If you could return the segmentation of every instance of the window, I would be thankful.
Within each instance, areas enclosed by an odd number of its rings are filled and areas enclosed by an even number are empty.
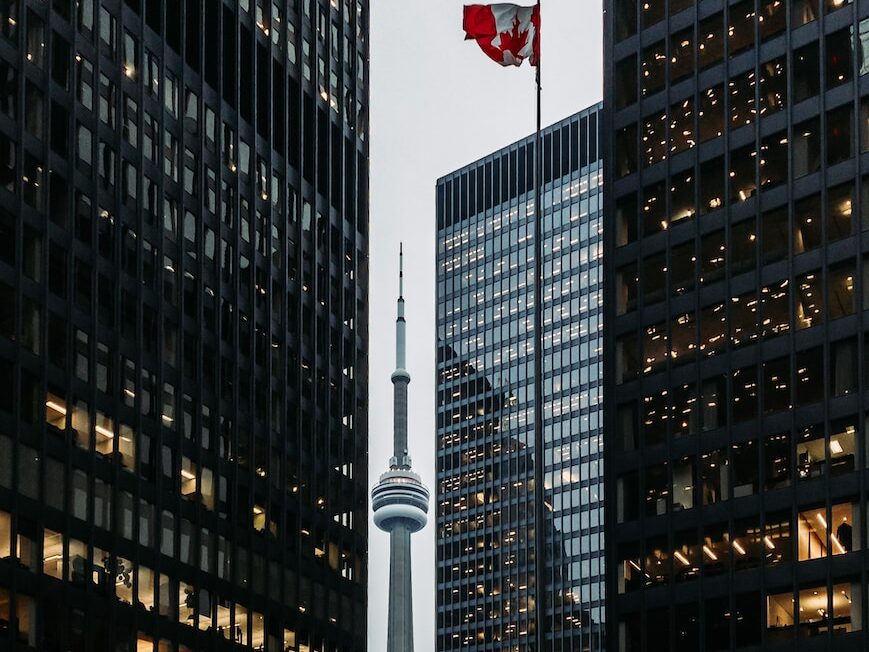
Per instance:
[[[646,586],[652,586],[658,584],[665,584],[669,583],[670,568],[671,563],[669,549],[666,536],[662,537],[656,537],[648,539],[646,543],[646,551],[644,569],[646,576]]]
[[[618,298],[617,309],[617,314],[623,314],[635,310],[637,305],[638,289],[638,280],[636,264],[620,269],[617,273]]]
[[[123,134],[123,138],[130,144],[136,148],[138,139],[138,105],[135,100],[125,94],[123,109],[124,113]]]
[[[827,127],[827,136],[826,140],[827,150],[826,162],[829,166],[849,159],[854,156],[853,145],[853,108],[850,104],[835,109],[827,113],[826,121]]]
[[[187,87],[185,91],[184,127],[191,133],[197,134],[199,127],[199,99],[196,93],[191,88]]]
[[[174,181],[178,182],[179,153],[178,140],[170,131],[164,131],[164,173]]]
[[[770,435],[764,442],[764,466],[765,472],[764,476],[765,488],[769,490],[789,486],[790,480],[791,446],[789,432]]]
[[[43,137],[44,109],[44,96],[42,91],[28,81],[26,85],[25,126],[26,130],[35,137],[40,139]]]
[[[694,507],[694,465],[693,458],[686,457],[674,462],[673,469],[672,489],[673,503],[673,510],[679,510],[690,509]]]
[[[0,559],[9,559],[12,555],[12,523],[11,514],[0,510]]]
[[[23,593],[19,590],[16,596],[15,618],[11,621],[15,623],[13,630],[14,641],[35,649],[36,643],[36,601],[31,597]]]
[[[854,57],[850,27],[827,35],[825,39],[826,55],[826,85],[828,89],[850,81],[852,77],[852,64]]]
[[[665,18],[665,2],[653,2],[651,3],[644,3],[642,7],[641,20],[642,29],[644,29],[659,22]]]
[[[643,397],[642,409],[643,413],[643,423],[644,445],[650,447],[664,443],[666,440],[670,409],[668,391],[652,393]]]
[[[703,542],[702,547],[704,567],[703,571],[706,576],[714,576],[728,572],[731,553],[731,545],[729,529],[726,523],[719,523],[705,526],[703,530]]]
[[[77,152],[79,162],[89,167],[92,163],[92,154],[93,145],[92,132],[83,125],[79,124],[77,128]]]
[[[730,203],[744,202],[753,196],[757,190],[756,169],[757,153],[753,145],[749,145],[736,150],[731,154],[730,181]]]
[[[29,154],[25,153],[22,179],[23,185],[23,199],[31,206],[38,209],[42,209],[44,182],[44,172],[43,167],[40,161]],[[38,270],[29,269],[30,275],[33,278],[33,271],[38,274]],[[27,247],[27,241],[24,246]]]
[[[167,72],[165,75],[164,94],[164,100],[165,108],[172,117],[177,117],[179,109],[178,106],[179,98],[178,87],[178,83],[176,79],[172,74]]]
[[[791,511],[789,509],[775,513],[771,513],[766,516],[763,541],[763,547],[765,558],[765,563],[770,566],[785,562],[791,562],[793,557],[791,535]]]
[[[684,244],[674,247],[671,254],[670,289],[670,295],[681,295],[694,289],[695,271],[695,265],[696,257],[694,254],[694,242],[690,241]]]
[[[644,367],[643,372],[647,374],[658,370],[665,366],[669,355],[669,344],[665,323],[659,323],[645,328],[643,332],[643,338],[642,359]]]
[[[634,104],[637,100],[637,59],[634,54],[616,64],[616,77],[615,86],[616,105],[618,109]]]
[[[794,253],[802,253],[819,247],[821,243],[821,200],[818,194],[796,202],[794,209]],[[847,206],[850,210],[850,199]]]
[[[694,58],[695,50],[693,44],[694,39],[693,28],[689,28],[672,36],[670,42],[670,55],[669,59],[670,69],[670,83],[676,83],[681,80],[692,75],[694,71]]]
[[[642,55],[642,68],[641,72],[642,88],[642,93],[644,97],[649,96],[664,88],[667,58],[666,51],[666,41],[661,41],[644,49]],[[657,5],[661,3],[648,3],[648,5]]]
[[[859,606],[855,607],[855,603],[862,604],[862,587],[858,582],[835,584],[830,594],[824,586],[805,588],[799,591],[797,606],[799,621],[798,633],[800,637],[810,637],[825,634],[832,626],[838,631],[846,632],[860,630],[862,625],[861,610]]]
[[[787,181],[787,176],[789,153],[789,143],[786,131],[782,131],[763,138],[761,145],[759,165],[760,169],[760,183],[766,190]],[[787,237],[783,245],[783,252],[787,251]],[[785,210],[785,222],[787,219],[787,211]]]
[[[154,54],[150,52],[146,52],[146,72],[146,89],[154,98],[159,99],[160,68],[159,61]]]
[[[697,534],[696,530],[687,530],[674,533],[674,546],[673,553],[675,582],[679,582],[698,578],[700,571],[700,547],[697,540]]]
[[[720,449],[701,454],[700,467],[703,505],[707,505],[716,503],[727,499],[729,495],[729,469],[726,451]]]
[[[798,27],[816,20],[819,15],[818,0],[794,0],[791,12],[792,21],[792,27]]]
[[[819,122],[816,118],[794,126],[793,158],[794,177],[802,177],[819,170],[821,161],[820,144],[820,131]]]
[[[698,113],[699,121],[699,139],[701,143],[718,137],[723,134],[725,117],[724,112],[724,92],[722,87],[714,86],[700,93],[700,101]]]
[[[42,67],[44,62],[45,40],[45,27],[43,22],[39,16],[28,9],[27,14],[27,36],[25,56],[26,60],[38,67]]]
[[[701,241],[700,272],[699,280],[701,284],[708,284],[713,283],[724,278],[725,268],[725,258],[726,250],[723,230],[720,230],[704,236]]]
[[[787,26],[786,8],[786,4],[778,0],[761,0],[758,20],[760,24],[761,34],[761,39],[765,40],[773,37],[785,30]]]
[[[861,76],[869,72],[869,19],[862,19],[859,24],[859,32],[858,37],[859,41],[858,48],[859,57],[858,61],[859,65],[858,74]]]
[[[100,22],[99,26],[100,36],[100,41],[104,47],[104,51],[114,60],[117,45],[116,22],[116,18],[103,6],[100,7]]]
[[[699,66],[701,70],[717,63],[723,59],[724,51],[724,42],[723,13],[719,12],[712,16],[701,21],[698,34]]]
[[[695,213],[695,174],[693,168],[683,172],[673,174],[670,183],[670,207],[669,220],[670,224],[675,224],[681,221],[694,217]],[[691,145],[693,148],[693,140]]]
[[[854,273],[854,263],[843,263],[830,268],[827,274],[827,319],[833,320],[855,313]]]
[[[828,449],[830,457],[830,469],[831,475],[836,475],[853,472],[857,465],[856,422],[848,418],[836,420],[831,423],[831,431]]]
[[[0,81],[5,89],[2,97],[0,97],[0,111],[12,119],[16,119],[17,112],[18,88],[18,74],[16,68],[6,63],[0,62]],[[2,9],[0,9],[0,22],[2,19]]]
[[[701,163],[700,172],[700,213],[705,214],[711,212],[723,206],[726,194],[725,185],[725,166],[723,156]]]
[[[745,442],[731,445],[732,462],[733,497],[737,498],[754,494],[757,490],[758,470],[757,443],[755,439]]]
[[[133,79],[136,77],[138,70],[138,44],[136,38],[126,30],[124,31],[123,54],[123,70],[126,77]]]
[[[645,490],[644,495],[646,516],[653,516],[666,514],[669,510],[668,498],[669,490],[669,484],[667,476],[667,463],[663,463],[647,467],[645,471]]]
[[[795,103],[816,96],[820,91],[819,47],[817,41],[793,51],[793,90]]]
[[[63,538],[61,534],[45,528],[43,538],[42,561],[42,570],[45,575],[58,579],[63,579]]]
[[[734,565],[736,570],[755,568],[760,565],[762,544],[761,539],[761,529],[758,522],[758,516],[740,519],[734,521],[732,545]]]
[[[773,592],[767,596],[766,610],[767,616],[767,642],[773,642],[787,640],[792,636],[791,632],[794,624],[794,603],[792,591],[781,593]]]
[[[730,22],[728,34],[729,40],[729,51],[731,56],[743,50],[753,47],[754,43],[755,18],[756,14],[754,7],[754,0],[746,0],[738,4],[730,7],[729,18]]]
[[[735,129],[742,126],[751,124],[757,115],[755,98],[756,84],[756,76],[754,70],[742,74],[734,77],[729,81],[730,109],[730,119],[731,127]]]

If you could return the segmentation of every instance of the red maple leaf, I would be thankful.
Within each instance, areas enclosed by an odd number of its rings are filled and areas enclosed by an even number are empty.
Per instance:
[[[528,34],[531,29],[520,30],[520,22],[518,16],[514,19],[511,31],[500,33],[500,47],[502,51],[511,53],[515,58],[519,59],[522,50],[528,42]]]

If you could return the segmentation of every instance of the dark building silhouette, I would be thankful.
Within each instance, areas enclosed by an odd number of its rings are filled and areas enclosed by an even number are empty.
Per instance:
[[[367,2],[348,0],[30,0],[0,3],[0,555],[0,650],[182,652],[198,650],[345,651],[366,649],[367,451]]]
[[[868,77],[869,2],[832,0],[605,1],[605,228],[605,429],[606,435],[608,636],[614,650],[866,649],[866,439],[869,380],[869,182]]]
[[[543,130],[544,340],[544,479],[535,484],[533,421],[533,302],[534,138],[523,139],[438,181],[437,402],[437,650],[603,650],[603,546],[600,406],[600,166],[597,143],[599,107],[593,107]],[[544,503],[545,549],[535,546],[535,506]],[[534,569],[538,553],[544,556],[545,578],[539,583]],[[537,628],[538,615],[545,626],[541,636]]]

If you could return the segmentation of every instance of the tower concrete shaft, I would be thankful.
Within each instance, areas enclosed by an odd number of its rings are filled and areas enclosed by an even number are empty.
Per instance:
[[[387,652],[412,652],[414,648],[413,641],[412,578],[411,555],[411,531],[404,524],[393,528],[390,534],[390,563]]]
[[[372,505],[375,525],[390,534],[389,606],[388,611],[387,652],[413,652],[412,574],[411,569],[411,534],[423,528],[427,521],[429,493],[417,474],[412,471],[408,447],[408,387],[411,377],[406,368],[406,329],[403,292],[403,251],[400,251],[399,296],[397,306],[396,333],[396,368],[391,377],[394,387],[394,448],[388,471],[384,473],[372,491]]]

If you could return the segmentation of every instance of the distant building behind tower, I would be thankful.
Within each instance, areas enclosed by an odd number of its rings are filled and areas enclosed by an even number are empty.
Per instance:
[[[440,179],[437,185],[437,526],[437,650],[603,650],[603,566],[602,455],[599,407],[601,396],[600,215],[601,165],[598,153],[598,105],[545,129],[543,135],[544,367],[544,484],[535,486],[533,419],[533,284],[534,137],[524,139]],[[546,550],[534,549],[535,501],[545,501]],[[534,571],[536,554],[545,554],[546,577],[539,581]],[[544,608],[542,647],[535,626],[537,606]]]

